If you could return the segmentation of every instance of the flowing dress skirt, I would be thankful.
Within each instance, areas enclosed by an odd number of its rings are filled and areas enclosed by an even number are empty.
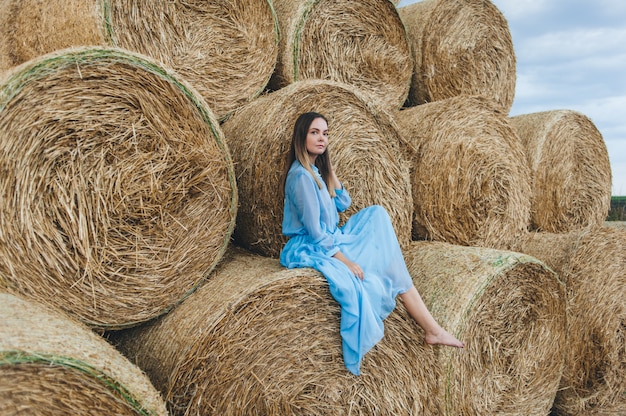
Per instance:
[[[340,329],[345,367],[354,374],[359,375],[362,358],[384,335],[383,321],[395,308],[397,295],[407,291],[414,285],[407,269],[395,232],[388,214],[383,207],[376,205],[365,208],[354,215],[343,226],[336,229],[333,235],[341,251],[348,259],[360,265],[364,272],[364,280],[357,278],[345,264],[333,257],[328,256],[306,236],[301,235],[290,238],[281,253],[281,264],[288,268],[301,267],[311,267],[321,272],[328,282],[330,291],[333,297],[341,306],[341,316]]]

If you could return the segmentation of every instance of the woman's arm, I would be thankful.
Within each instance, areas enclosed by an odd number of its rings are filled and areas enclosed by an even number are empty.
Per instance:
[[[363,270],[361,268],[358,264],[353,262],[346,257],[340,250],[332,256],[334,257],[342,262],[349,268],[352,273],[360,279],[363,280],[364,276]]]
[[[333,237],[322,225],[321,220],[321,207],[317,195],[317,185],[314,180],[307,172],[296,174],[288,183],[286,189],[295,207],[295,212],[299,221],[303,226],[313,242],[321,247],[327,255],[331,256],[335,254],[338,250]]]

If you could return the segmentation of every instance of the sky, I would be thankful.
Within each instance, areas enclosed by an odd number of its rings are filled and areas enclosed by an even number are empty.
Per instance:
[[[612,196],[626,196],[626,0],[491,0],[508,22],[516,57],[516,92],[510,116],[550,110],[564,109],[577,111],[590,118],[602,135],[608,150],[612,173]],[[418,2],[418,0],[401,0],[397,6],[401,7]]]

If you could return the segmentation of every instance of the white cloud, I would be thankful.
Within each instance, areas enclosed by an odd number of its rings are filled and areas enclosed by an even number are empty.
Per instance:
[[[618,52],[626,53],[626,28],[576,28],[571,30],[555,32],[548,32],[539,36],[526,39],[516,47],[516,55],[524,59],[524,63],[528,64],[540,60],[548,60],[553,61],[561,59],[589,56],[609,56]]]
[[[492,2],[508,20],[519,20],[538,15],[550,9],[551,2],[548,0],[496,0]]]

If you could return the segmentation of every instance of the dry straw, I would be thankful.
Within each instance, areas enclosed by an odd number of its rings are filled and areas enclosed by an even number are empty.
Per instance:
[[[350,86],[329,81],[309,80],[301,81],[262,97],[237,111],[222,126],[235,163],[240,199],[235,237],[239,245],[264,255],[277,256],[286,241],[281,233],[283,206],[282,175],[295,121],[300,114],[309,111],[319,111],[328,118],[330,131],[329,146],[338,176],[352,196],[352,206],[345,214],[342,219],[369,205],[378,204],[387,208],[402,246],[410,241],[412,202],[408,165],[400,153],[398,132],[389,114],[370,104],[367,99]]]
[[[0,286],[13,293],[20,293],[59,307],[90,326],[107,328],[124,327],[148,320],[168,310],[198,285],[215,266],[225,251],[235,225],[237,197],[233,165],[217,121],[199,95],[187,84],[177,79],[154,61],[130,52],[116,49],[85,48],[46,55],[18,67],[0,86]]]
[[[103,339],[84,326],[57,311],[45,308],[38,304],[3,292],[0,296],[0,349],[0,414],[29,414],[62,415],[74,414],[105,415],[167,415],[165,403],[144,373],[143,373]]]
[[[519,253],[476,247],[467,247],[435,242],[413,242],[405,254],[408,268],[425,302],[439,323],[466,343],[464,350],[447,348],[440,351],[439,360],[443,375],[440,380],[439,399],[444,405],[444,415],[493,415],[497,414],[534,415],[545,415],[549,412],[561,378],[565,341],[565,292],[555,273],[537,259]]]
[[[406,145],[407,157],[411,165],[411,178],[414,208],[413,239],[428,239],[462,245],[476,245],[507,250],[520,234],[525,233],[530,222],[530,173],[519,138],[509,124],[507,116],[500,112],[492,100],[477,96],[459,96],[398,111],[394,117]]]
[[[399,8],[399,13],[405,25],[415,63],[409,96],[409,103],[416,105],[461,95],[481,95],[492,98],[507,114],[513,103],[516,78],[516,60],[512,40],[507,21],[495,5],[488,1],[462,0],[427,0]]]
[[[533,199],[531,210],[533,228],[543,231],[557,233],[601,226],[607,217],[610,207],[612,178],[608,152],[602,136],[594,124],[587,116],[571,110],[552,110],[543,112],[520,115],[511,118],[511,124],[517,132],[522,141],[531,170],[533,185],[532,193]]]
[[[626,230],[602,227],[593,231],[582,230],[565,233],[532,233],[521,245],[521,250],[542,260],[560,274],[567,287],[568,335],[568,345],[565,356],[565,367],[560,388],[555,401],[555,415],[610,415],[626,414],[626,302],[626,251]]]
[[[604,226],[614,228],[619,228],[626,229],[626,221],[605,221],[604,224]]]
[[[385,108],[399,109],[404,103],[408,94],[413,67],[410,49],[405,30],[394,4],[388,0],[273,0],[281,31],[280,48],[275,73],[270,85],[275,90],[297,81],[311,79],[324,79],[350,84],[368,93]]]
[[[263,91],[273,72],[278,54],[278,25],[270,0],[246,0],[190,2],[165,1],[93,0],[69,0],[44,2],[39,0],[1,0],[0,5],[0,72],[46,53],[65,48],[92,45],[123,48],[150,56],[174,69],[196,88],[219,118],[256,97]]]
[[[149,374],[154,384],[164,394],[172,415],[212,414],[227,415],[257,414],[270,415],[358,415],[442,414],[437,395],[435,351],[424,343],[423,333],[400,304],[385,321],[385,338],[364,357],[361,376],[354,376],[345,369],[341,351],[339,306],[332,298],[322,275],[312,269],[285,269],[274,259],[250,254],[240,249],[233,249],[206,283],[169,314],[149,324],[112,334],[112,342]]]

